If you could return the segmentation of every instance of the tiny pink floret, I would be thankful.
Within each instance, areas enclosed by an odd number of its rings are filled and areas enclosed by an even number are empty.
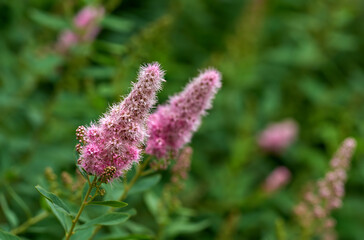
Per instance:
[[[149,137],[146,149],[146,153],[156,156],[158,158],[168,158],[170,152],[175,156],[179,150],[191,139],[193,132],[195,132],[200,125],[201,117],[206,114],[206,110],[211,108],[211,102],[217,91],[221,86],[221,74],[217,71],[213,69],[207,69],[189,83],[181,93],[170,98],[169,104],[159,106],[156,112],[151,115],[148,121],[148,133]]]
[[[82,148],[79,164],[88,173],[101,177],[107,167],[111,167],[115,168],[115,174],[113,174],[112,179],[120,176],[126,171],[131,168],[132,164],[139,161],[141,150],[146,134],[146,120],[148,117],[150,109],[155,103],[156,93],[160,89],[164,74],[158,63],[153,63],[140,68],[138,79],[129,95],[122,101],[118,104],[112,106],[106,114],[95,124],[90,125],[85,131],[84,138],[85,144]]]

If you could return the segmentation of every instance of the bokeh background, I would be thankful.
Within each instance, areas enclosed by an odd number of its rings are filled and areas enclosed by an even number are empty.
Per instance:
[[[330,0],[183,0],[127,1],[21,0],[0,0],[0,226],[9,224],[15,226],[26,219],[26,214],[13,198],[19,195],[34,215],[40,207],[39,195],[33,186],[44,181],[44,169],[49,166],[59,175],[63,170],[75,174],[76,149],[75,128],[98,119],[108,106],[128,93],[140,65],[147,62],[158,61],[166,71],[166,81],[159,95],[159,103],[165,102],[169,96],[181,90],[186,83],[202,69],[213,66],[223,73],[223,85],[202,125],[191,142],[194,151],[190,176],[180,197],[184,206],[192,210],[192,222],[170,237],[178,239],[276,239],[276,227],[284,221],[289,239],[296,239],[295,220],[292,209],[301,198],[303,185],[324,176],[331,157],[341,142],[348,136],[356,137],[358,145],[349,174],[343,208],[334,211],[339,239],[358,240],[364,237],[364,57],[364,2],[359,0],[334,1]],[[56,51],[55,45],[61,31],[69,27],[75,14],[87,4],[102,4],[106,10],[104,19],[100,24],[101,31],[94,41],[79,44],[66,54]],[[258,148],[256,138],[269,123],[291,118],[297,121],[300,130],[296,142],[281,155],[267,154]],[[292,179],[288,185],[265,200],[254,199],[254,193],[274,167],[285,165],[292,173]],[[136,219],[153,228],[151,217],[147,213]],[[140,211],[149,211],[140,198]],[[49,237],[57,233],[45,230],[44,234]],[[169,180],[165,178],[159,186]]]

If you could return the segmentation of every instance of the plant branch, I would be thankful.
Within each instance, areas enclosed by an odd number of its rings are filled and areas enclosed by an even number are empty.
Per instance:
[[[85,206],[87,205],[89,196],[93,188],[95,183],[96,183],[97,177],[95,177],[92,182],[89,186],[88,190],[83,200],[79,210],[75,218],[75,219],[72,220],[72,225],[68,233],[66,233],[65,240],[69,240],[70,238],[74,233],[73,231],[78,221],[80,216],[81,216],[82,211],[83,211]]]
[[[12,230],[11,231],[12,234],[17,235],[23,232],[31,226],[41,221],[47,217],[49,216],[49,212],[43,211],[42,212],[35,216],[29,219],[22,224],[16,228],[15,228]]]

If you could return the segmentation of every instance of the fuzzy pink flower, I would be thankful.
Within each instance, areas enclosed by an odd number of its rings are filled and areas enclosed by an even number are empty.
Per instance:
[[[322,180],[317,181],[317,183],[308,187],[303,200],[295,207],[295,213],[300,223],[304,228],[311,229],[313,228],[316,234],[321,234],[323,239],[336,239],[336,235],[334,229],[335,221],[331,216],[331,211],[341,207],[343,198],[345,191],[344,186],[346,179],[346,173],[349,169],[351,157],[356,146],[356,141],[352,138],[346,138],[330,162],[330,169]]]
[[[120,176],[131,167],[134,162],[138,162],[140,156],[141,148],[146,135],[146,122],[150,109],[155,104],[156,93],[161,87],[163,80],[164,73],[157,62],[140,68],[138,79],[129,95],[122,101],[118,104],[112,106],[96,124],[92,124],[86,128],[78,128],[77,135],[84,147],[77,145],[81,155],[78,164],[90,174],[106,178],[105,182]]]
[[[167,158],[170,151],[175,155],[185,144],[189,142],[193,134],[200,125],[201,117],[206,114],[206,110],[211,108],[211,102],[217,91],[221,86],[221,76],[219,72],[213,69],[209,69],[200,73],[200,75],[189,83],[181,93],[170,98],[168,105],[159,106],[156,112],[151,115],[148,121],[148,129],[149,139],[147,144],[146,153],[157,156],[159,158]]]
[[[296,122],[292,120],[288,119],[281,122],[271,124],[262,132],[260,134],[258,138],[258,145],[264,150],[268,152],[279,153],[283,152],[295,139],[297,135],[298,131],[298,127]]]
[[[289,182],[291,178],[291,174],[288,168],[284,167],[285,166],[280,166],[273,170],[268,177],[267,177],[263,186],[264,191],[267,193],[272,193],[276,191],[284,186]]]

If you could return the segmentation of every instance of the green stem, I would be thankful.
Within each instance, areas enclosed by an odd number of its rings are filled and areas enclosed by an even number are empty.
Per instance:
[[[145,176],[144,172],[143,172],[146,167],[151,159],[151,156],[149,156],[142,164],[138,165],[136,172],[132,179],[129,183],[126,183],[126,178],[124,181],[124,189],[123,193],[119,199],[119,201],[123,201],[127,196],[128,193],[140,176]],[[89,240],[92,240],[95,236],[97,233],[102,227],[103,226],[99,225],[94,230]],[[115,211],[112,209],[110,209],[109,213],[110,212]],[[147,170],[146,172],[148,172]]]
[[[87,201],[92,190],[97,179],[96,177],[95,177],[88,189],[88,190],[83,200],[79,210],[75,218],[75,219],[72,220],[72,225],[68,233],[66,233],[65,240],[69,240],[70,238],[74,233],[73,231],[78,221],[81,214],[88,202],[89,201]]]
[[[17,235],[23,232],[31,226],[39,222],[49,216],[49,212],[44,211],[29,219],[21,225],[16,228],[15,228],[12,230],[11,231],[12,234]]]

